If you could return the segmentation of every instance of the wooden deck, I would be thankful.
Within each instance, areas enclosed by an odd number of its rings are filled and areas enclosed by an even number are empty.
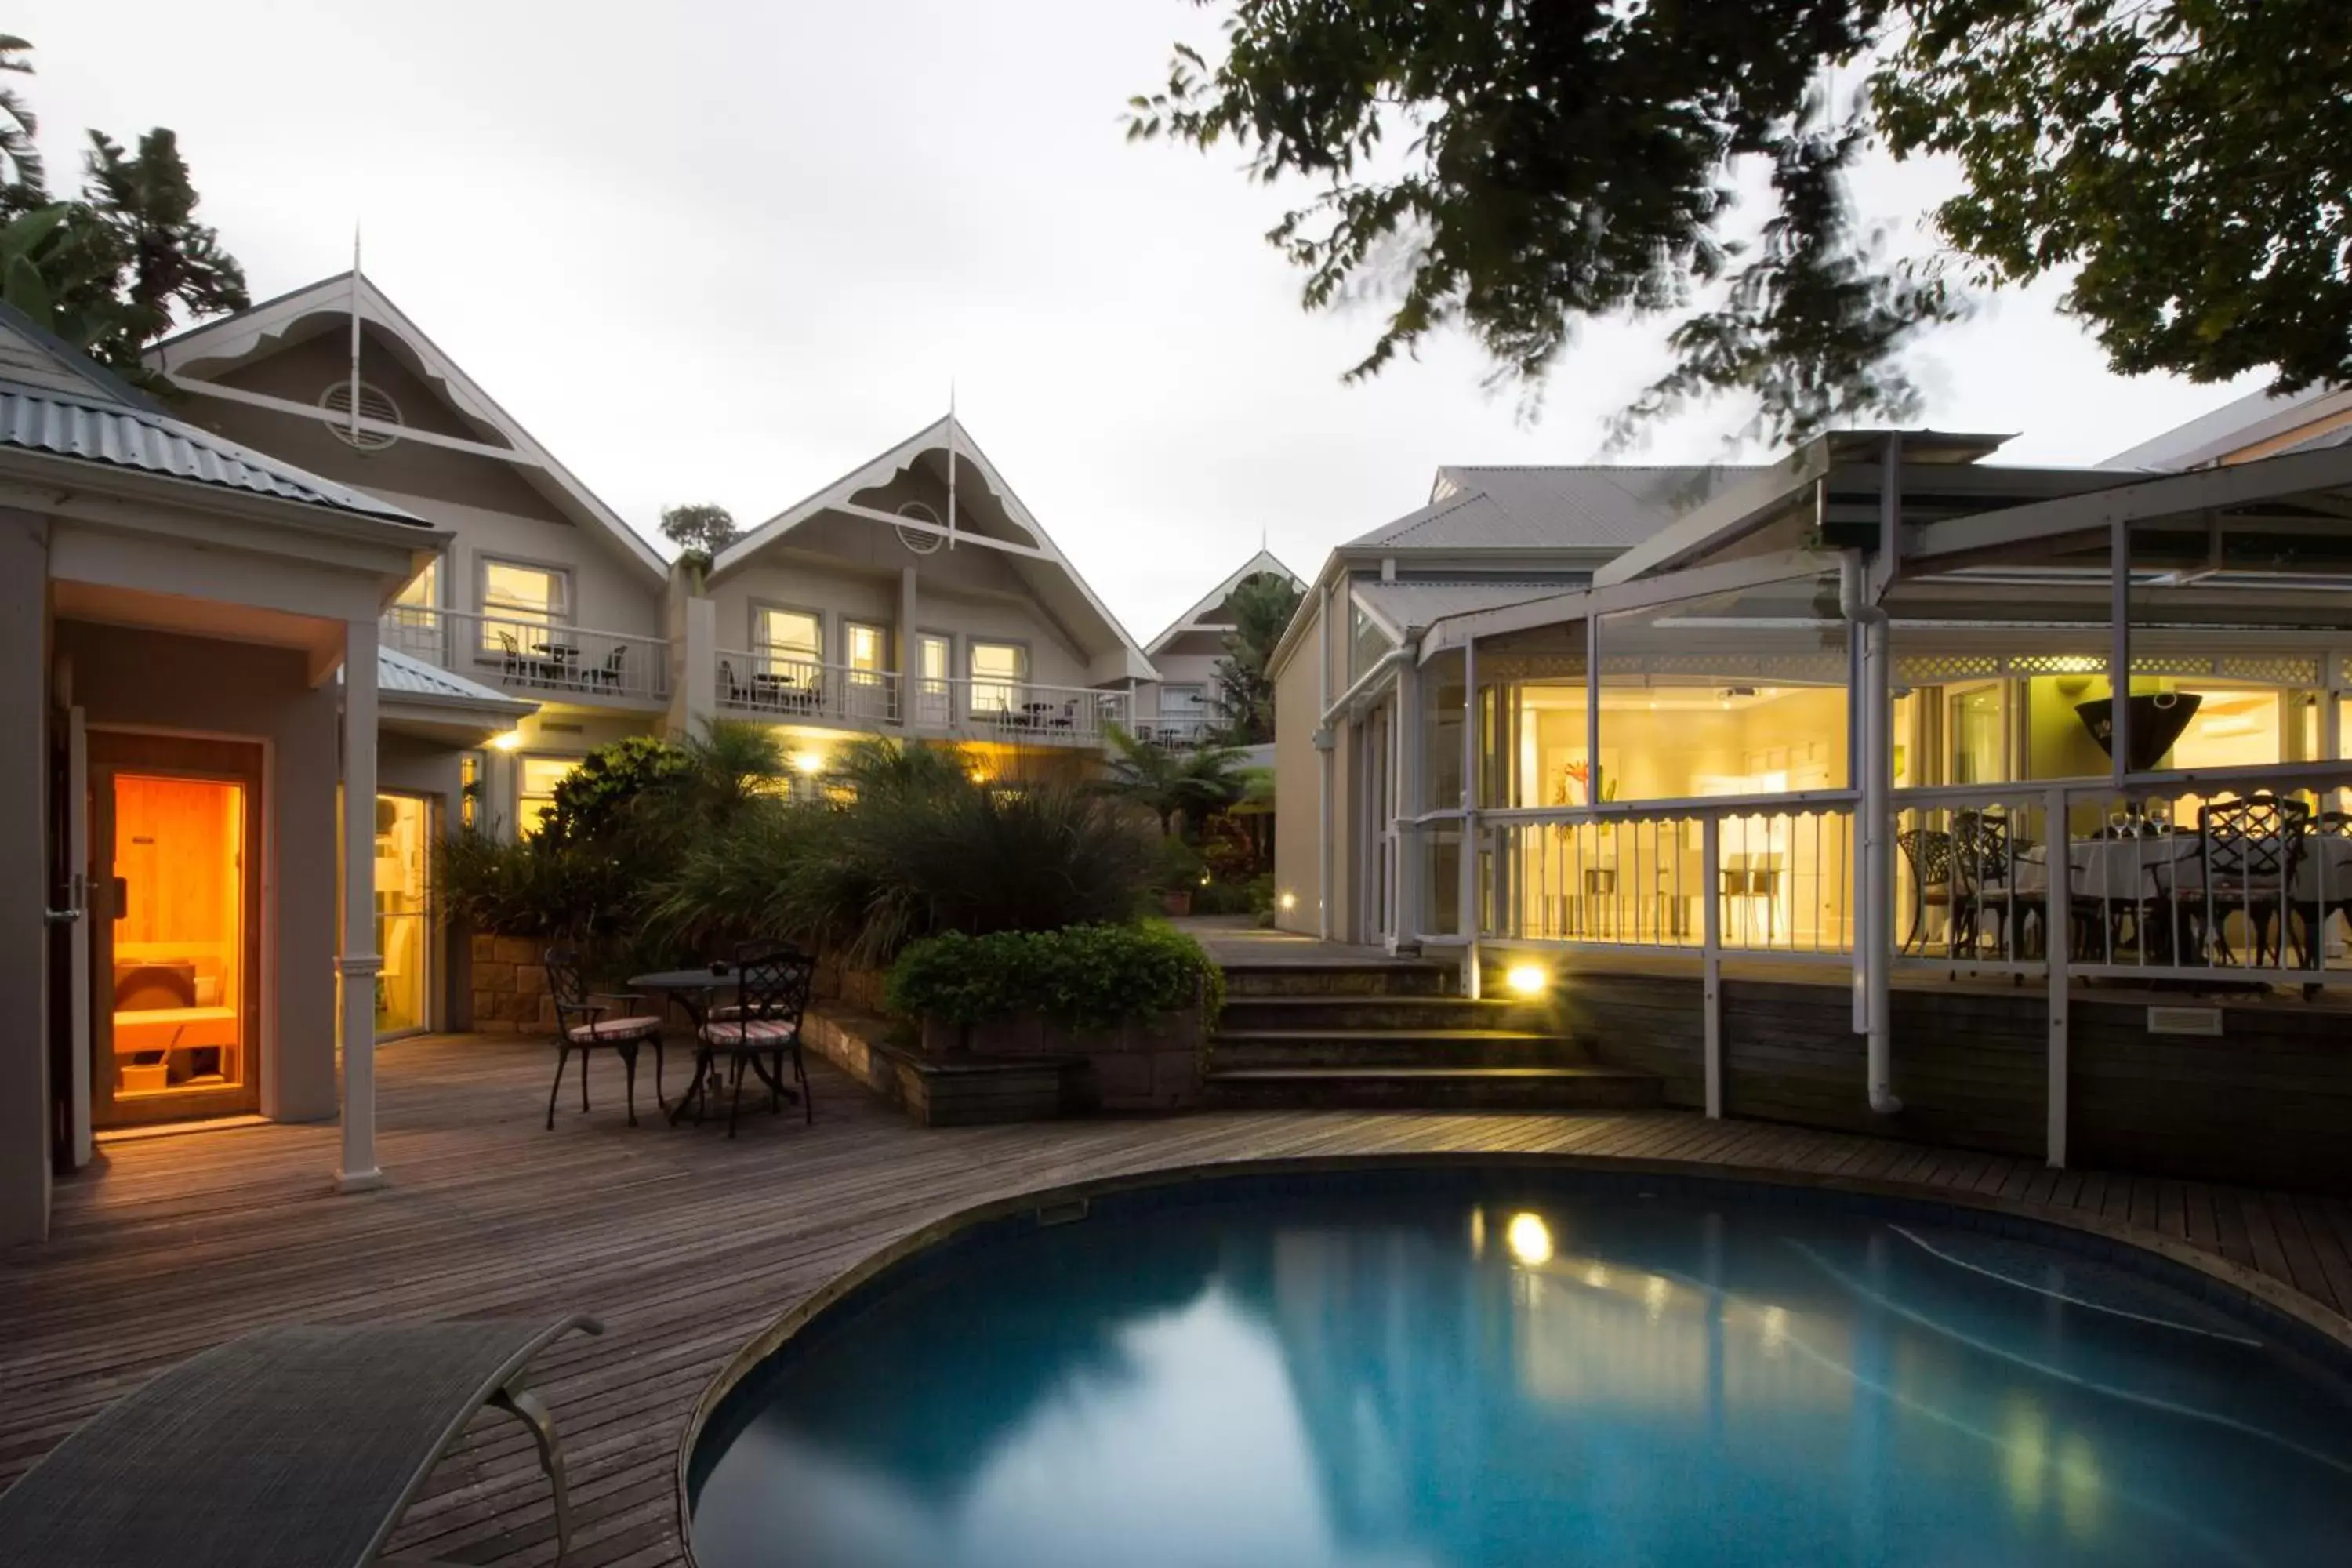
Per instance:
[[[553,1133],[541,1131],[550,1063],[544,1046],[509,1037],[404,1041],[382,1052],[382,1154],[394,1185],[360,1197],[331,1194],[334,1128],[262,1126],[112,1145],[100,1166],[59,1188],[54,1240],[0,1257],[0,1482],[12,1479],[82,1420],[163,1366],[225,1338],[269,1322],[589,1310],[605,1319],[606,1336],[561,1346],[540,1369],[571,1460],[579,1527],[568,1563],[582,1568],[676,1562],[674,1452],[693,1402],[734,1352],[782,1310],[874,1248],[953,1209],[1044,1184],[1192,1162],[1298,1154],[1448,1150],[1557,1151],[1796,1168],[2032,1201],[2148,1226],[2258,1269],[2340,1311],[2352,1306],[2352,1202],[2091,1172],[2051,1172],[2034,1162],[1672,1112],[1553,1115],[1248,1113],[926,1131],[911,1129],[819,1063],[817,1124],[757,1116],[732,1144],[717,1130],[624,1125],[614,1064],[598,1062],[596,1111],[561,1110]],[[467,1563],[547,1563],[554,1552],[544,1488],[520,1431],[486,1418],[410,1514],[395,1546]]]

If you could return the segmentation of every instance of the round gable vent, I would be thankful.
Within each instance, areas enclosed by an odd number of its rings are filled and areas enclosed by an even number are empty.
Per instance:
[[[396,443],[400,437],[388,432],[364,428],[354,431],[351,424],[352,385],[348,380],[330,384],[318,399],[325,423],[335,437],[362,451],[381,450]],[[363,380],[358,386],[360,417],[381,424],[397,426],[403,422],[400,408],[388,394]]]
[[[902,545],[914,554],[926,555],[936,552],[944,542],[941,534],[926,530],[908,528],[902,525],[894,530]],[[943,526],[937,513],[924,502],[909,501],[900,505],[897,510],[899,515],[939,528]]]

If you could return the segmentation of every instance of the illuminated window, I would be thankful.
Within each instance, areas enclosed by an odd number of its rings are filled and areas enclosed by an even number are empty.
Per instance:
[[[793,675],[814,673],[813,668],[823,663],[823,629],[821,617],[812,612],[761,606],[754,610],[754,640],[761,673]]]
[[[519,759],[517,817],[519,832],[525,836],[536,834],[553,807],[556,785],[581,765],[583,759],[576,757],[526,756]]]
[[[569,620],[568,574],[554,570],[488,559],[482,563],[481,604],[483,617],[481,647],[484,654],[528,656],[543,650],[538,646],[550,640],[548,635]]]
[[[1023,700],[1023,687],[1027,678],[1026,648],[1016,644],[973,641],[969,645],[968,658],[971,709],[976,712],[1010,710],[1018,707]]]

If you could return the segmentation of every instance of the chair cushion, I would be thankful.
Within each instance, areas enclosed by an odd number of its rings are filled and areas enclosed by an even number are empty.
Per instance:
[[[713,1046],[782,1047],[795,1042],[798,1032],[797,1025],[784,1020],[754,1018],[746,1020],[717,1020],[706,1025],[700,1031],[700,1038]]]
[[[659,1032],[661,1026],[659,1018],[649,1016],[627,1016],[605,1019],[572,1026],[565,1031],[567,1039],[576,1045],[608,1044],[650,1037]]]

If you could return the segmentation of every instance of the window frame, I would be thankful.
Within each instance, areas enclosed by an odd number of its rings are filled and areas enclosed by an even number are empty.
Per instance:
[[[478,653],[488,658],[504,657],[506,650],[498,640],[498,633],[508,628],[492,622],[542,626],[551,636],[575,626],[576,601],[572,570],[569,564],[494,553],[477,553],[473,563],[474,610],[478,618]],[[528,605],[510,609],[491,605],[489,584],[492,569],[501,567],[541,574],[551,582],[559,596],[557,609],[545,612]],[[527,658],[537,650],[519,646],[515,652]]]
[[[827,664],[827,616],[823,610],[784,601],[754,600],[748,605],[749,647],[754,670],[763,674],[776,674],[789,667],[805,675]],[[804,617],[814,627],[814,646],[804,651],[795,645],[772,642],[766,637],[767,618],[772,615]]]
[[[535,837],[543,823],[543,813],[541,818],[527,818],[527,803],[544,800],[549,810],[552,810],[554,787],[585,763],[584,753],[542,752],[517,752],[515,758],[515,836],[519,838]],[[545,793],[532,792],[527,785],[531,765],[535,763],[560,763],[568,764]]]
[[[971,710],[974,713],[988,712],[1017,713],[1034,682],[1030,646],[1026,640],[973,636],[964,637],[964,681]],[[975,668],[974,658],[983,649],[1011,649],[1018,655],[1018,671],[1009,679],[992,674],[983,676]],[[985,707],[980,699],[982,689],[1005,692],[1004,700],[993,707]]]

